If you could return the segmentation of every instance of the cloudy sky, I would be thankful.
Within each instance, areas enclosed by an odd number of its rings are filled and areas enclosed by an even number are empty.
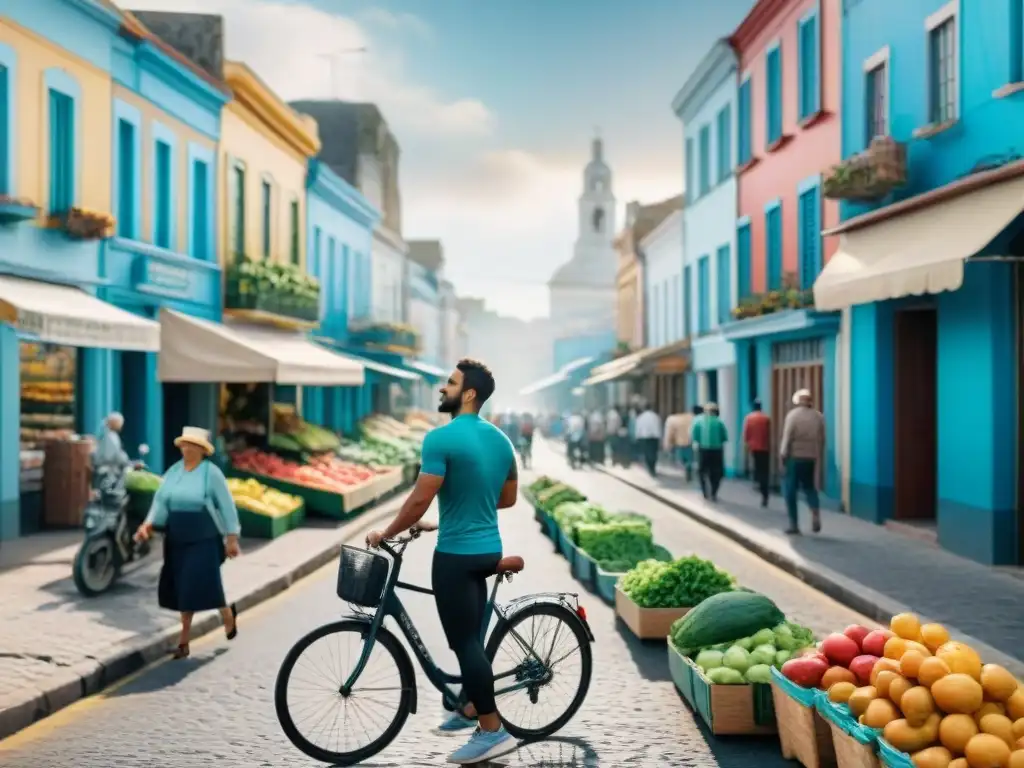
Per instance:
[[[246,62],[285,99],[333,97],[379,103],[402,147],[401,178],[405,238],[441,238],[446,252],[446,270],[460,294],[482,296],[497,312],[529,318],[547,313],[546,279],[571,255],[576,226],[575,207],[592,136],[599,127],[614,174],[614,190],[620,206],[633,199],[650,202],[682,191],[681,127],[669,108],[672,98],[715,39],[728,34],[752,6],[753,0],[292,0],[126,0],[125,6],[145,10],[173,10],[219,13],[225,16],[227,56]]]

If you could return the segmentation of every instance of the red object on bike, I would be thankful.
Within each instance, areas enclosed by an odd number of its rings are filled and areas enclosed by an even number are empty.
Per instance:
[[[578,605],[576,609],[577,614],[583,621],[587,621],[587,617],[585,609],[582,605]]]

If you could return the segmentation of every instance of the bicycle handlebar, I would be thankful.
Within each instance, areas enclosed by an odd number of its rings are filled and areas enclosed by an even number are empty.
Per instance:
[[[409,530],[408,535],[402,535],[389,539],[382,540],[378,546],[393,557],[399,557],[408,544],[420,536],[424,532],[414,527]],[[398,552],[392,547],[402,547]]]

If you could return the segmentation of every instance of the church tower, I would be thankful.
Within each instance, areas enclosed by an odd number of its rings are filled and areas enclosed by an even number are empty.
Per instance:
[[[549,282],[550,314],[559,331],[588,332],[614,323],[617,259],[614,243],[616,232],[616,202],[612,187],[612,173],[604,158],[603,142],[598,136],[592,140],[590,159],[583,171],[583,189],[578,201],[577,237],[572,258],[558,269]]]

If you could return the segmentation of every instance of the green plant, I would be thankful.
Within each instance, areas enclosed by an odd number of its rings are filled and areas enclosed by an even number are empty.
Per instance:
[[[783,277],[781,289],[771,290],[749,296],[741,300],[739,304],[733,311],[733,317],[739,320],[766,315],[785,310],[810,308],[814,306],[813,290],[802,289],[799,284],[799,280],[794,273],[786,273]]]
[[[652,557],[654,553],[654,547],[650,525],[643,522],[626,521],[592,523],[580,522],[574,525],[574,542],[593,559],[599,562],[628,562],[637,563]]]
[[[225,275],[229,308],[264,309],[271,312],[314,322],[319,314],[320,283],[316,278],[307,274],[296,265],[246,260],[229,265]]]
[[[690,556],[667,562],[645,560],[624,575],[621,581],[621,588],[638,606],[650,608],[695,606],[713,595],[732,590],[736,582],[731,575],[719,569],[710,561],[694,556]]]

